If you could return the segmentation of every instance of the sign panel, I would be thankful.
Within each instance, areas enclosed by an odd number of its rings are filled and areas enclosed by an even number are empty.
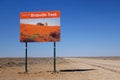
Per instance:
[[[56,42],[60,41],[60,11],[47,11],[45,12],[21,12],[20,15],[20,42]]]

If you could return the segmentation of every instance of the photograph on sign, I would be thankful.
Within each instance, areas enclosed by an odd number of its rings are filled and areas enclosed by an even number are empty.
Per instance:
[[[60,41],[60,12],[58,11],[53,11],[49,12],[21,12],[20,17],[20,42],[56,42]]]

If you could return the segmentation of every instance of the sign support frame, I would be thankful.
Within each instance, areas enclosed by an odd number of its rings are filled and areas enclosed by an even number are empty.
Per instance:
[[[56,73],[56,42],[54,42],[54,73]]]
[[[27,65],[27,42],[25,42],[25,72],[28,72]]]

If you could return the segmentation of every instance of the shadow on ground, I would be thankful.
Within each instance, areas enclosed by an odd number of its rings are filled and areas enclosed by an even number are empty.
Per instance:
[[[60,70],[60,72],[79,72],[88,71],[97,70],[95,69],[66,69],[64,70]]]

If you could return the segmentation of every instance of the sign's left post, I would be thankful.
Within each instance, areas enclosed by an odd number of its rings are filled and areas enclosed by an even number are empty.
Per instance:
[[[27,67],[27,42],[25,42],[25,72],[28,72]]]

